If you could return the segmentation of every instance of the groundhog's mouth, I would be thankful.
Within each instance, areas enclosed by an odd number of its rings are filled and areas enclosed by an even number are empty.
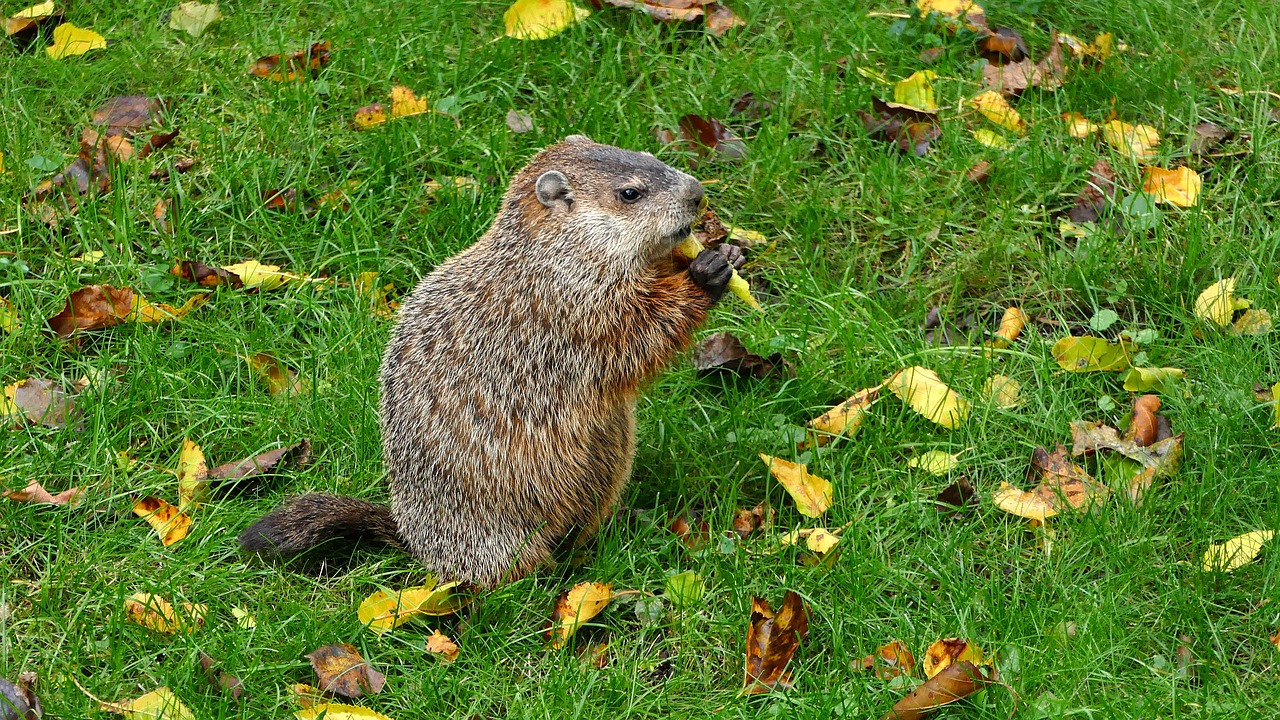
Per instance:
[[[691,224],[686,224],[675,232],[672,236],[673,243],[678,244],[686,239],[692,232]]]

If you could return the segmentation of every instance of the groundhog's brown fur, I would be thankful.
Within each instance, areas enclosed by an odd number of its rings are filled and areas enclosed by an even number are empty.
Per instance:
[[[381,426],[392,495],[391,509],[362,501],[316,494],[296,498],[243,531],[239,541],[248,549],[291,553],[335,537],[366,537],[401,544],[440,577],[491,586],[523,576],[544,561],[558,544],[588,540],[617,503],[631,471],[635,435],[634,407],[639,387],[690,342],[692,332],[723,292],[732,272],[722,253],[707,250],[685,270],[677,270],[670,258],[698,213],[703,191],[697,180],[648,156],[573,137],[538,154],[511,182],[493,226],[480,240],[430,273],[403,303],[382,364]]]

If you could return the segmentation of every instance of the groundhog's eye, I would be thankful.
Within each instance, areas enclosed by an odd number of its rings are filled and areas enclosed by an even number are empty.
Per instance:
[[[630,204],[638,201],[644,195],[639,189],[633,188],[625,188],[618,191],[618,197],[622,202]]]

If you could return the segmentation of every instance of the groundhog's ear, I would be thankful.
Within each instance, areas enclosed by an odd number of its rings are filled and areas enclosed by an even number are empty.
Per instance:
[[[537,179],[535,189],[537,198],[544,206],[551,207],[557,204],[562,203],[567,206],[572,204],[573,198],[568,179],[559,171],[552,170],[544,173]]]

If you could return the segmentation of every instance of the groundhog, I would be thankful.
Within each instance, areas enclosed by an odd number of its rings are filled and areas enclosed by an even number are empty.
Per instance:
[[[591,538],[618,502],[631,471],[635,447],[634,407],[639,389],[690,343],[692,333],[723,294],[742,253],[724,244],[681,264],[672,250],[688,236],[704,196],[700,182],[652,157],[573,136],[538,153],[511,181],[495,221],[481,239],[425,276],[403,303],[382,362],[380,420],[392,500],[390,508],[352,498],[317,493],[298,496],[245,529],[238,538],[243,548],[266,553],[293,554],[337,538],[366,539],[403,546],[439,578],[491,587],[520,578],[547,560],[557,547],[578,545]]]

